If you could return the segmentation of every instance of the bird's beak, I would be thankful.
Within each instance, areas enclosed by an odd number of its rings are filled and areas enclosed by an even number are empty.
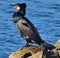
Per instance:
[[[10,4],[10,6],[17,6],[14,4]]]
[[[11,4],[10,5],[11,7],[12,5],[15,9],[20,10],[20,7],[18,5],[14,4],[15,5]]]

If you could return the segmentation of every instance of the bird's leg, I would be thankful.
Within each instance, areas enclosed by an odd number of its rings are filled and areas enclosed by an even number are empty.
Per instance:
[[[29,45],[29,41],[28,43],[27,41],[25,46],[22,46],[24,47],[20,49],[22,50],[23,48],[26,47],[31,46]]]
[[[26,41],[26,46],[30,46],[28,41],[27,43]]]

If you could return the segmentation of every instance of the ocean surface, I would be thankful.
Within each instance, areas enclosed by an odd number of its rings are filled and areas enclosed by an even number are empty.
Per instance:
[[[58,39],[59,41],[60,37],[60,0],[0,0],[0,58],[8,58],[11,53],[15,51],[24,46],[26,42],[25,41],[23,38],[22,39],[19,33],[18,33],[15,26],[13,22],[12,16],[15,11],[16,13],[16,10],[10,6],[10,4],[21,3],[26,3],[27,4],[26,13],[26,17],[34,24],[38,31],[42,39],[47,42],[53,45],[57,42]]]

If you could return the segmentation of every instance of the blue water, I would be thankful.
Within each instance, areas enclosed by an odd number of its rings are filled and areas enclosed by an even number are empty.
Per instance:
[[[9,5],[9,4],[13,4],[15,3],[22,2],[20,3],[25,2],[27,4],[27,8],[26,11],[27,9],[26,17],[29,18],[30,21],[34,24],[38,31],[42,39],[51,44],[54,45],[60,37],[60,0],[24,0],[26,1],[22,0],[0,0],[0,58],[8,58],[9,55],[13,52],[25,45],[25,40],[23,40],[23,37],[22,39],[19,33],[18,33],[16,29],[12,19],[12,15],[16,10]]]

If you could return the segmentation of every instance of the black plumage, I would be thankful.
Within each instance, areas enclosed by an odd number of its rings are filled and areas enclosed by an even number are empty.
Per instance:
[[[41,45],[49,49],[51,49],[56,48],[52,45],[47,43],[43,40],[41,38],[39,35],[38,31],[37,30],[33,24],[25,17],[26,9],[26,4],[24,3],[19,3],[21,4],[18,3],[14,5],[11,6],[14,6],[18,11],[19,12],[15,12],[13,15],[13,20],[19,32],[20,34],[21,32],[21,35],[24,39],[25,37],[26,43],[26,45],[29,45],[29,43],[34,43],[34,42],[38,44],[39,45]]]

